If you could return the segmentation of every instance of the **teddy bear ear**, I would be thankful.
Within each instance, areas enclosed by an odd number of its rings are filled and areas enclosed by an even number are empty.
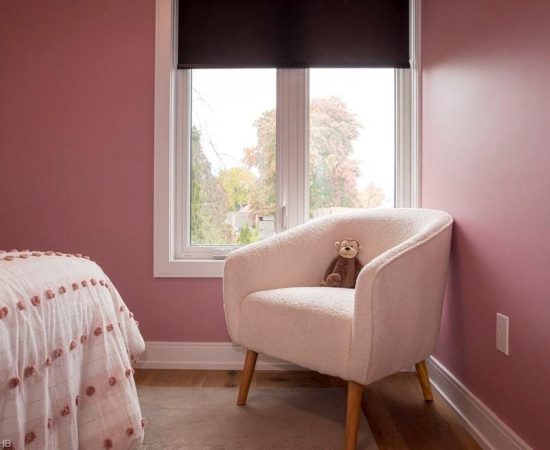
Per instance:
[[[340,241],[336,241],[335,244],[335,248],[338,250],[340,247],[341,242]]]

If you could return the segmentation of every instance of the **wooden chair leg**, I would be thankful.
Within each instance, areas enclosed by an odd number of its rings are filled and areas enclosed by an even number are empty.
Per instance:
[[[242,406],[246,404],[247,397],[255,367],[258,355],[258,353],[250,350],[247,350],[240,386],[238,398],[237,405]]]
[[[425,401],[433,401],[433,396],[427,368],[426,361],[424,360],[414,365],[415,367],[420,384]]]
[[[345,450],[356,450],[358,433],[359,421],[361,406],[361,402],[364,386],[352,381],[348,381],[347,404],[346,430],[345,443]]]

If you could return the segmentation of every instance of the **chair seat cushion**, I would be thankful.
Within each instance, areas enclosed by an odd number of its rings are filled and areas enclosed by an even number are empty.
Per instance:
[[[241,307],[240,336],[241,344],[246,348],[273,356],[316,371],[344,378],[347,373],[351,338],[352,321],[354,312],[354,289],[315,287],[293,287],[254,292],[243,299]]]

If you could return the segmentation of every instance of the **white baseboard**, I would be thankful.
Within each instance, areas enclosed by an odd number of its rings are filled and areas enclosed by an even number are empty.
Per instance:
[[[450,404],[462,419],[466,428],[479,444],[485,449],[506,450],[531,449],[531,447],[526,443],[511,429],[491,410],[484,404],[434,357],[429,357],[428,362],[431,383]]]
[[[147,369],[191,369],[214,370],[242,370],[246,351],[241,347],[228,342],[178,342],[146,341],[146,350],[140,357],[136,367]],[[277,371],[300,370],[310,370],[266,355],[259,354],[256,366],[256,370],[273,370]],[[405,371],[414,371],[414,365]]]
[[[241,370],[244,362],[245,351],[240,347],[228,342],[171,342],[149,341],[146,344],[146,351],[141,356],[137,368],[166,369],[199,369],[222,370]],[[263,355],[259,355],[256,366],[256,370],[305,370],[300,367],[290,363]]]

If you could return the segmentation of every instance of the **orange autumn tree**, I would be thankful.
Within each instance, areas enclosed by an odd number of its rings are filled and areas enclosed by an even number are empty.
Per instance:
[[[353,142],[359,135],[360,125],[355,116],[341,99],[334,96],[312,100],[310,112],[310,183],[309,188],[310,210],[337,206],[346,207],[362,206],[357,184],[360,173],[359,162],[353,158]],[[243,162],[250,169],[254,169],[259,175],[255,189],[251,191],[250,202],[253,210],[259,215],[271,215],[275,214],[276,196],[276,110],[268,110],[254,124],[257,129],[257,145],[246,149]]]
[[[210,163],[204,154],[200,141],[200,131],[193,128],[192,140],[191,233],[193,244],[246,243],[258,240],[258,230],[252,224],[241,227],[236,234],[238,240],[234,243],[235,230],[231,231],[226,215],[231,211],[239,211],[246,206],[252,219],[255,215],[274,216],[276,212],[276,110],[264,111],[254,123],[257,135],[257,142],[255,146],[244,149],[243,165],[221,170],[217,175],[213,174]],[[312,100],[310,110],[309,185],[310,217],[317,209],[337,207],[377,207],[385,200],[385,194],[381,187],[371,183],[361,192],[358,187],[360,168],[359,162],[353,156],[353,143],[358,137],[361,126],[354,115],[343,101],[336,97],[326,97]]]

